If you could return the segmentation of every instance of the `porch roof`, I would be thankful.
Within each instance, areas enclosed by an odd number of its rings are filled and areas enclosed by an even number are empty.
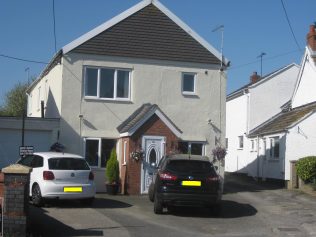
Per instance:
[[[278,114],[274,117],[264,123],[260,125],[256,128],[250,131],[249,136],[250,137],[260,136],[263,135],[272,134],[285,131],[291,127],[298,123],[308,116],[316,111],[316,102],[311,103],[294,109],[289,111],[284,111]]]
[[[128,136],[130,136],[134,134],[152,115],[156,114],[166,125],[177,137],[181,137],[180,136],[182,132],[166,115],[162,112],[158,105],[154,104],[153,104],[148,103],[144,104],[139,108],[130,116],[117,127],[118,132],[119,132],[121,137]]]

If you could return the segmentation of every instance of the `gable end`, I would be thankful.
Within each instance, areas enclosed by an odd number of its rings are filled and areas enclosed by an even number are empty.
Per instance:
[[[116,24],[85,42],[72,50],[72,52],[79,53],[112,56],[127,57],[159,60],[178,61],[185,62],[202,63],[220,65],[220,60],[166,15],[155,6],[151,4],[142,9]]]

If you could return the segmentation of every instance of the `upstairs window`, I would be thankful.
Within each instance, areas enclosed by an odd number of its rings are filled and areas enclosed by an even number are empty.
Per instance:
[[[196,74],[192,73],[183,73],[182,76],[182,94],[188,94],[188,95],[192,94],[196,94],[196,87],[195,82]]]
[[[87,67],[85,70],[85,78],[84,80],[85,84],[84,92],[86,98],[92,98],[114,100],[130,100],[130,77],[131,71],[123,69],[102,68],[98,68]]]

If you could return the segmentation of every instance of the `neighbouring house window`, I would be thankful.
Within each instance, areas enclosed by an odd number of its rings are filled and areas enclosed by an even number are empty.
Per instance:
[[[195,82],[196,74],[192,73],[183,73],[182,76],[182,93],[185,94],[195,94],[196,92],[196,87]]]
[[[243,149],[244,143],[244,141],[243,136],[238,136],[238,147],[239,149]]]
[[[93,98],[115,100],[130,100],[130,77],[131,71],[123,69],[101,68],[95,68],[85,67],[85,88],[84,92],[86,98]]]
[[[85,141],[85,157],[87,161],[90,166],[99,167],[103,168],[106,167],[107,162],[110,157],[111,152],[113,148],[114,148],[116,144],[116,140],[112,139],[91,138],[86,138]]]
[[[253,139],[251,141],[251,151],[256,151],[257,150],[256,147],[257,143],[256,145],[256,141],[257,140]]]
[[[37,108],[39,111],[41,104],[41,87],[39,87],[38,90],[38,95],[37,104]]]
[[[28,115],[31,115],[32,113],[32,101],[33,103],[32,99],[32,95],[28,95],[27,109]]]
[[[225,141],[226,151],[228,148],[228,138],[226,138]]]
[[[196,142],[179,142],[178,144],[178,148],[179,152],[185,154],[200,155],[204,155],[204,143]]]
[[[270,139],[270,158],[273,159],[278,159],[279,157],[280,150],[279,141],[279,137],[273,137],[271,138]]]
[[[267,145],[266,144],[266,140],[264,137],[263,142],[263,147],[262,154],[265,158],[266,156],[266,151]]]

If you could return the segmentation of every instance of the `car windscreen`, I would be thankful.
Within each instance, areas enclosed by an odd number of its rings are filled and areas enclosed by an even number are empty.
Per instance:
[[[184,173],[186,174],[190,173],[201,174],[207,174],[216,175],[216,173],[213,166],[210,162],[205,161],[187,160],[170,160],[167,163],[166,169],[172,172],[180,173]]]
[[[49,169],[52,170],[88,170],[90,169],[87,163],[84,159],[76,158],[52,158],[48,160]]]

